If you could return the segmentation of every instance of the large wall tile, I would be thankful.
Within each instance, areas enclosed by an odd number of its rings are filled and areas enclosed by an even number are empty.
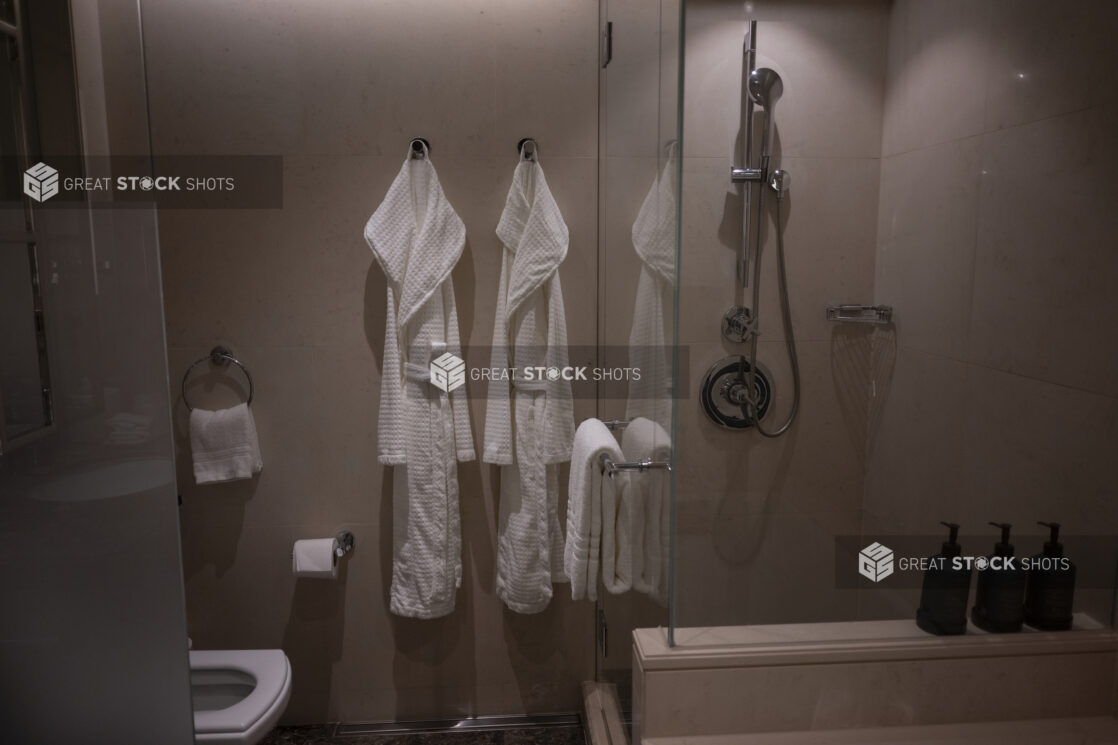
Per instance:
[[[1111,301],[1118,291],[1118,268],[1113,249],[1118,220],[1111,206],[1118,191],[1118,150],[1111,144],[1118,108],[1102,107],[988,134],[983,141],[984,154],[969,359],[984,365],[1110,395],[1118,395],[1118,348],[1099,341],[1112,338],[1118,322],[1118,307]]]
[[[880,423],[870,442],[870,457],[866,477],[865,507],[867,515],[877,519],[877,529],[899,533],[936,534],[940,519],[966,523],[957,513],[965,504],[963,493],[963,438],[966,414],[964,405],[969,387],[968,366],[962,362],[901,347],[897,352],[896,367],[891,381],[879,381],[880,395],[884,398]]]
[[[893,306],[899,336],[904,347],[961,359],[965,353],[970,320],[976,234],[979,204],[980,160],[981,138],[973,137],[885,158],[881,170],[881,200],[878,212],[876,302]]]
[[[989,36],[991,13],[990,0],[947,0],[931,3],[914,0],[902,0],[893,5],[889,63],[886,125],[881,154],[890,155],[984,132],[987,91],[986,73],[991,63]]]
[[[993,0],[990,47],[993,53],[986,68],[988,94],[985,130],[994,130],[1080,110],[1091,103],[1094,74],[1083,61],[1097,59],[1103,47],[1101,35],[1094,33],[1094,26],[1099,25],[1099,15],[1109,3],[1091,0],[1055,5],[1039,0]]]

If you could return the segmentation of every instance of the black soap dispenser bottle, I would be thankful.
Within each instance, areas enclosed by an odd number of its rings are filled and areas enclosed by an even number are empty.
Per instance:
[[[985,558],[985,566],[979,566],[975,603],[972,612],[972,621],[979,628],[992,633],[1020,632],[1024,618],[1023,608],[1027,574],[1014,557],[1014,546],[1009,542],[1011,525],[1007,523],[988,523],[1001,529],[1001,540],[995,545],[994,552]]]
[[[1026,624],[1041,630],[1066,630],[1071,628],[1076,566],[1064,556],[1063,546],[1059,541],[1060,523],[1037,522],[1050,529],[1050,539],[1044,544],[1043,552],[1028,559],[1028,577],[1024,616]]]
[[[955,561],[961,554],[961,548],[957,540],[959,525],[954,523],[940,522],[949,529],[949,539],[942,544],[941,552],[929,558],[924,576],[920,605],[916,614],[917,625],[926,632],[937,635],[956,635],[965,633],[967,625],[966,613],[970,587],[971,571],[961,560]]]

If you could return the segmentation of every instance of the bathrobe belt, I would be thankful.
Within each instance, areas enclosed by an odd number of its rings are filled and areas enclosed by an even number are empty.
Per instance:
[[[432,380],[430,370],[428,367],[409,362],[404,363],[404,370],[405,378],[410,381],[420,383],[428,383]]]
[[[546,392],[548,385],[548,381],[535,379],[531,380],[519,379],[513,379],[512,384],[515,389],[519,391],[533,393]]]

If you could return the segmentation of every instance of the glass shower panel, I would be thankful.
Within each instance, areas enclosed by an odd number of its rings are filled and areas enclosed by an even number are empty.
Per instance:
[[[15,225],[30,204],[52,387],[53,427],[0,456],[0,589],[6,609],[0,616],[0,676],[6,740],[52,744],[82,741],[184,745],[194,742],[192,720],[155,212],[153,205],[98,203],[64,193],[31,203],[17,195],[2,204],[5,226]],[[40,144],[4,161],[5,172],[42,162],[60,171],[63,178],[88,174],[108,156],[127,154],[149,163],[140,17],[135,2],[35,2],[20,4],[21,57],[35,90],[33,115],[25,120]]]
[[[657,3],[611,0],[603,2],[604,52],[608,58],[601,75],[599,254],[599,339],[603,368],[629,368],[640,373],[623,386],[599,385],[598,416],[604,420],[616,420],[615,431],[628,461],[650,458],[655,461],[670,461],[672,447],[675,344],[674,303],[678,247],[679,91],[680,1],[668,0]],[[669,572],[670,474],[666,469],[618,474],[630,483],[635,530],[642,530],[634,563],[634,590],[616,595],[602,590],[598,610],[598,681],[616,684],[621,707],[628,710],[631,699],[632,629],[666,625]]]
[[[853,622],[799,632],[863,637],[868,621],[885,621],[891,635],[924,636],[916,622],[927,558],[939,553],[949,534],[940,521],[959,524],[960,560],[973,566],[965,611],[969,620],[1002,528],[1008,522],[1017,561],[1055,552],[1046,523],[1060,523],[1064,556],[1077,564],[1072,629],[1113,626],[1118,478],[1111,458],[1118,446],[1118,365],[1111,351],[1118,286],[1113,200],[1118,188],[1114,87],[1081,70],[1114,68],[1109,36],[1118,25],[1114,4],[1084,1],[1071,13],[1003,2],[995,12],[944,16],[934,0],[730,3],[698,0],[688,3],[686,38],[686,142],[680,340],[691,351],[692,398],[679,397],[673,621],[676,628]],[[776,439],[719,427],[694,403],[698,380],[713,361],[747,346],[725,339],[718,324],[738,289],[734,269],[741,243],[742,189],[729,181],[728,166],[739,163],[744,44],[750,21],[757,21],[756,66],[778,72],[784,93],[774,111],[773,159],[793,177],[781,204],[791,312],[803,381],[802,406],[789,432]],[[766,421],[770,429],[785,418],[792,390],[777,292],[775,195],[766,185],[759,310],[759,360],[771,371],[775,414]],[[1059,85],[1068,76],[1083,80],[1073,92]],[[864,305],[878,322],[849,315]],[[1060,43],[1037,44],[1058,28]],[[1035,578],[1047,565],[1029,561]]]

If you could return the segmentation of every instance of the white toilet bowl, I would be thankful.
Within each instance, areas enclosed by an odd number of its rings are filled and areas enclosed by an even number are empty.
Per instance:
[[[194,711],[195,742],[215,745],[255,745],[273,728],[284,711],[289,700],[291,688],[291,668],[285,653],[278,649],[266,650],[232,650],[190,651],[191,687]]]

